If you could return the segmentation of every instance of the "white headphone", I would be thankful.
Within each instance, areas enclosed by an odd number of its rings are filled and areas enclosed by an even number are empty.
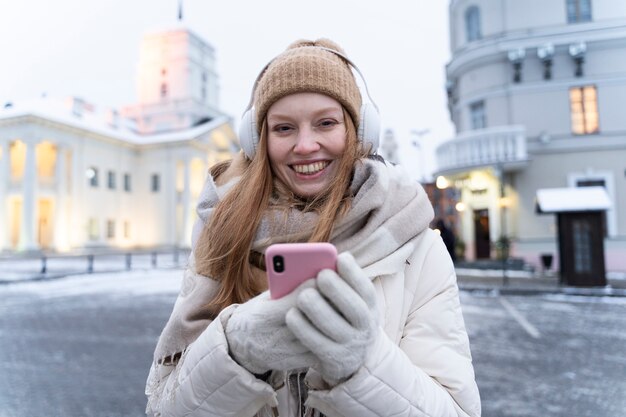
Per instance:
[[[314,46],[314,47],[331,52],[346,61],[350,66],[356,70],[363,82],[369,103],[363,102],[360,109],[360,116],[358,127],[357,137],[365,146],[369,145],[372,153],[375,153],[379,146],[380,132],[380,118],[378,108],[370,96],[365,79],[356,65],[344,55],[335,50],[321,46]],[[239,128],[239,134],[240,144],[246,155],[251,160],[254,156],[260,139],[257,129],[256,116],[256,112],[253,104],[255,91],[259,82],[266,70],[273,61],[272,59],[263,69],[256,78],[249,102],[242,117]]]

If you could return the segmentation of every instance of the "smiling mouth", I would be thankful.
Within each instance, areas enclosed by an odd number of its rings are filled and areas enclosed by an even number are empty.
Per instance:
[[[327,167],[331,163],[328,161],[320,161],[307,164],[303,164],[291,165],[292,169],[299,174],[308,175],[312,175],[317,173],[321,171]]]

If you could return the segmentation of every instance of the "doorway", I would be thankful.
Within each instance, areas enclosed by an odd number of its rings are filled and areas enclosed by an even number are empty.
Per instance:
[[[603,286],[607,285],[604,257],[604,243],[603,218],[601,210],[592,212],[566,212],[558,213],[558,220],[560,253],[561,283],[573,286]]]
[[[476,259],[490,259],[490,242],[489,219],[489,209],[473,210],[474,229],[475,249],[475,255]]]
[[[17,250],[20,240],[21,227],[22,217],[22,199],[18,197],[13,197],[15,198],[10,198],[9,207],[8,220],[9,218],[9,245],[13,250]]]

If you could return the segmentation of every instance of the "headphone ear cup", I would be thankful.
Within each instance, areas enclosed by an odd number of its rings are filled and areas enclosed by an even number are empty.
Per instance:
[[[366,146],[371,145],[370,152],[372,153],[376,153],[379,147],[380,139],[380,117],[378,111],[372,103],[363,103],[360,112],[360,121],[357,135],[359,140]]]
[[[253,159],[259,142],[259,136],[257,132],[256,113],[255,108],[253,106],[243,114],[239,128],[239,135],[240,145],[248,159]]]

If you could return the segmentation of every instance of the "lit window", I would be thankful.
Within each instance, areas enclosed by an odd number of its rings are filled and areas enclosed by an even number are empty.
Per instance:
[[[467,41],[469,42],[481,39],[482,37],[480,27],[480,9],[476,6],[471,6],[466,10],[465,15],[465,21]]]
[[[575,134],[590,134],[599,132],[599,123],[597,103],[597,94],[595,86],[586,86],[582,87],[570,88],[570,100],[571,114],[572,132]]]
[[[39,178],[51,179],[54,178],[57,159],[57,150],[56,146],[49,142],[45,141],[36,145],[35,151],[36,157],[36,164]]]
[[[114,172],[112,171],[108,171],[108,188],[113,190],[114,189],[116,188],[116,177]]]
[[[472,129],[482,129],[486,127],[486,118],[484,101],[478,101],[470,104],[470,109],[471,125]]]
[[[152,174],[151,179],[151,191],[154,192],[158,192],[160,189],[160,178],[159,174]]]
[[[110,219],[108,220],[107,221],[107,238],[109,239],[113,239],[115,236],[115,221]]]
[[[27,148],[26,144],[20,140],[10,143],[10,148],[9,153],[10,153],[11,177],[14,181],[23,178],[25,168],[25,164]]]
[[[124,191],[129,192],[131,191],[131,177],[129,173],[125,173],[124,176]]]
[[[591,21],[591,0],[567,0],[567,19],[568,23],[576,23],[587,22]]]

